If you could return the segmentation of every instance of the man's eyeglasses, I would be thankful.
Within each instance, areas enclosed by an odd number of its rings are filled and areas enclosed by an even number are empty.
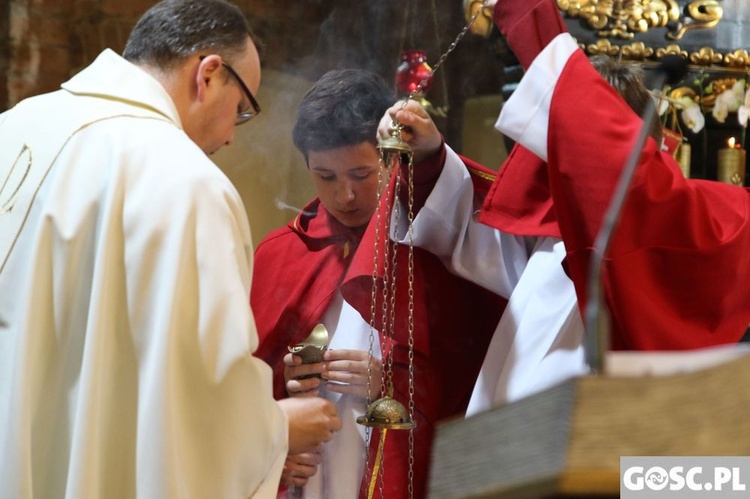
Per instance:
[[[229,72],[235,79],[238,83],[250,102],[250,106],[246,109],[238,112],[235,121],[235,125],[240,125],[245,123],[260,113],[261,109],[257,101],[249,89],[238,74],[229,64],[222,62],[222,66],[229,71]]]

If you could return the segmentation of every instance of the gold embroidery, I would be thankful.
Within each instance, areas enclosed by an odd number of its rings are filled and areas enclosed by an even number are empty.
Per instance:
[[[487,180],[491,182],[494,182],[496,175],[481,171],[475,168],[469,167],[467,165],[467,169],[472,173],[485,180]]]
[[[5,179],[0,187],[0,216],[4,215],[12,210],[15,204],[15,200],[31,169],[32,161],[31,149],[25,144],[14,162],[11,166]],[[26,156],[26,165],[24,170],[22,165],[16,177],[21,176],[16,179],[18,183],[10,183],[19,166],[23,163],[23,156]],[[10,194],[5,194],[11,190]]]

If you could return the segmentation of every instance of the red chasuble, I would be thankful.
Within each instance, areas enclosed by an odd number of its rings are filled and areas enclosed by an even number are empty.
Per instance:
[[[612,316],[612,348],[626,350],[682,350],[738,342],[750,322],[750,197],[747,189],[711,181],[684,179],[675,160],[650,139],[643,153],[619,226],[612,240],[603,271],[605,301]],[[568,253],[565,266],[576,288],[580,308],[586,303],[589,266],[592,248],[633,141],[643,123],[579,51],[574,54],[561,75],[554,92],[550,114],[548,146],[549,167],[520,146],[503,167],[479,220],[512,233],[521,220],[556,219]],[[607,127],[594,127],[591,123],[607,123]],[[554,205],[544,195],[546,188]]]
[[[385,224],[390,212],[383,202],[361,239],[356,232],[340,225],[316,199],[289,225],[270,234],[257,248],[251,299],[260,339],[257,355],[267,361],[274,370],[275,395],[280,398],[286,396],[283,378],[283,358],[288,347],[305,338],[322,317],[339,287],[345,299],[369,322],[372,297],[376,219]],[[414,498],[425,497],[434,424],[441,419],[462,414],[467,405],[488,345],[506,302],[495,294],[449,273],[439,260],[428,252],[414,248],[414,297],[413,366],[415,419],[418,427],[414,430]],[[394,398],[407,405],[409,400],[409,352],[407,310],[407,248],[401,245],[398,250],[395,333],[389,338],[379,337],[384,358],[393,353]],[[394,430],[387,433],[383,465],[384,498],[408,498],[409,431]],[[418,165],[415,169],[419,174],[415,181],[415,212],[423,205],[440,170],[444,156],[440,156],[431,164]],[[381,267],[375,328],[381,331],[382,283],[383,273]],[[379,432],[374,430],[370,448],[370,469],[375,461]],[[366,497],[368,477],[363,477],[362,497]],[[487,189],[491,182],[479,179],[476,183]],[[386,237],[385,226],[381,225],[379,237]]]
[[[561,238],[550,190],[546,164],[529,150],[519,145],[515,145],[499,172],[484,202],[478,221],[507,233],[524,236],[552,237]]]
[[[283,357],[288,353],[288,346],[293,346],[306,338],[321,319],[336,293],[362,235],[340,224],[316,199],[312,202],[288,225],[272,232],[260,243],[255,254],[253,280],[251,291],[251,305],[256,322],[260,342],[256,355],[270,364],[274,372],[274,395],[277,399],[286,398]]]

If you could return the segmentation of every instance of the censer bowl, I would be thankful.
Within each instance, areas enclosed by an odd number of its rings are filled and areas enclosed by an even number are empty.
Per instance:
[[[410,154],[412,151],[410,146],[398,136],[392,135],[378,142],[377,148],[384,154],[390,153],[393,154]]]
[[[357,418],[357,423],[369,427],[400,430],[413,428],[417,425],[410,419],[408,412],[403,404],[389,396],[385,396],[372,402],[368,407],[365,414]]]

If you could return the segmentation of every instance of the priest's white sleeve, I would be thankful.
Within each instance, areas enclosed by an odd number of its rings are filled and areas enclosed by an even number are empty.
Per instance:
[[[478,222],[476,218],[482,201],[476,198],[471,177],[465,165],[454,151],[446,145],[446,158],[444,167],[424,206],[415,217],[410,235],[405,215],[400,215],[396,225],[396,216],[392,216],[392,226],[397,227],[395,238],[406,245],[412,240],[415,246],[425,249],[436,255],[451,272],[507,298],[511,293],[525,267],[528,257],[528,251],[523,237],[503,233]]]
[[[583,371],[582,324],[578,313],[574,287],[564,272],[561,263],[566,253],[561,240],[549,237],[525,237],[511,235],[477,222],[476,216],[482,202],[474,194],[473,183],[466,167],[457,155],[448,148],[444,168],[425,205],[414,220],[412,234],[414,244],[436,254],[452,272],[495,292],[509,300],[489,347],[467,410],[467,415],[479,413],[495,406],[524,398]],[[403,215],[399,217],[399,242],[408,243],[409,237]]]

